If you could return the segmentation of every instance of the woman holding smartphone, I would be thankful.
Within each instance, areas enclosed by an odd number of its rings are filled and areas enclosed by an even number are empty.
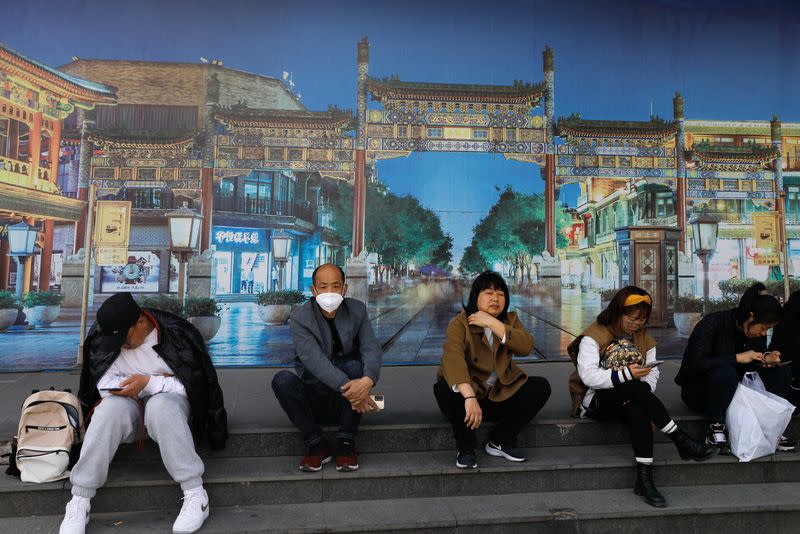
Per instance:
[[[653,484],[653,423],[675,443],[681,458],[702,461],[711,457],[716,452],[714,448],[690,437],[676,425],[659,399],[654,395],[659,375],[657,366],[655,341],[645,330],[652,308],[652,299],[646,291],[634,286],[628,286],[617,292],[606,309],[601,312],[594,323],[568,347],[568,352],[575,359],[577,370],[570,378],[570,389],[573,399],[573,416],[585,416],[600,420],[620,419],[629,427],[637,470],[634,492],[643,497],[647,504],[657,507],[666,507],[666,500]]]
[[[778,300],[768,293],[763,283],[755,283],[745,291],[736,308],[707,314],[695,327],[687,343],[680,369],[675,379],[676,383],[681,386],[681,398],[691,409],[703,412],[710,420],[706,441],[717,447],[721,454],[729,454],[730,450],[725,422],[728,407],[744,374],[751,371],[757,372],[762,380],[767,391],[784,398],[789,397],[792,375],[789,366],[781,366],[782,351],[786,349],[784,332],[776,332],[772,352],[767,352],[767,334],[769,330],[779,324],[784,315]],[[776,449],[789,452],[796,450],[795,441],[782,435]]]

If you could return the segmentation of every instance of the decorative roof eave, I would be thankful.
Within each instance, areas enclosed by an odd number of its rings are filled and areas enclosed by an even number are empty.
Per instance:
[[[226,125],[237,126],[297,128],[331,130],[350,130],[354,129],[355,120],[350,110],[341,110],[331,106],[328,111],[288,110],[242,108],[219,109],[214,112],[213,117]]]
[[[0,42],[0,60],[7,62],[12,74],[45,88],[60,96],[69,98],[78,101],[74,103],[94,104],[98,103],[113,104],[117,102],[116,88],[86,80],[63,72],[45,65],[29,58]]]
[[[685,120],[685,130],[687,134],[707,134],[730,135],[745,135],[770,136],[770,121],[724,121],[702,120]],[[782,136],[800,136],[800,123],[792,122],[782,122]]]
[[[544,94],[545,88],[544,83],[531,84],[527,83],[517,83],[511,86],[493,85],[452,84],[414,82],[404,82],[394,78],[382,80],[370,77],[367,80],[367,87],[376,101],[390,100],[479,102],[503,104],[528,104],[536,107]]]
[[[722,168],[733,170],[739,166],[747,169],[762,168],[773,162],[780,154],[776,147],[769,146],[765,147],[757,146],[733,147],[709,146],[696,145],[693,149],[687,152],[688,157],[699,165],[701,169]]]
[[[621,121],[587,120],[582,119],[578,116],[559,119],[556,127],[558,135],[568,140],[581,138],[636,139],[643,139],[653,141],[665,142],[676,135],[678,128],[678,123],[654,119],[650,121]]]
[[[195,142],[197,132],[178,134],[172,136],[156,137],[142,135],[107,133],[95,133],[89,136],[89,140],[107,150],[112,149],[185,149],[190,145]]]

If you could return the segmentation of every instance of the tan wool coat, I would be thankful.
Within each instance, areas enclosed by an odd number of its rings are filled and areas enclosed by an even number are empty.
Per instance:
[[[527,380],[527,375],[512,359],[512,355],[525,356],[533,351],[533,338],[525,329],[514,312],[508,312],[505,322],[505,343],[501,344],[497,336],[494,336],[493,349],[488,344],[483,327],[469,325],[466,312],[462,311],[449,324],[440,365],[437,374],[437,378],[443,378],[451,388],[459,383],[470,383],[475,391],[478,399],[487,398],[494,402],[501,402],[511,397]],[[485,383],[493,371],[496,371],[498,379],[495,385],[491,387]]]

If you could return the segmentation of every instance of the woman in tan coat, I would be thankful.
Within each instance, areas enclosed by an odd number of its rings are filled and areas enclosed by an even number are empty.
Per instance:
[[[521,429],[530,422],[548,400],[551,390],[548,380],[541,377],[528,377],[512,360],[512,356],[527,356],[533,349],[533,339],[518,319],[516,313],[508,311],[510,297],[507,285],[500,274],[488,271],[479,275],[473,282],[466,307],[449,324],[434,392],[441,411],[452,424],[458,452],[456,466],[460,468],[476,468],[477,464],[475,452],[477,441],[475,432],[484,420],[498,422],[490,432],[485,448],[487,454],[518,462],[525,461],[524,451],[515,447],[516,438]]]

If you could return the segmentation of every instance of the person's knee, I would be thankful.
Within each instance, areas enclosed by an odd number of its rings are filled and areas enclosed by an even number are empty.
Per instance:
[[[552,389],[550,383],[546,378],[537,376],[530,376],[526,384],[533,396],[543,399],[546,402],[552,394]]]
[[[339,369],[346,374],[349,379],[355,379],[363,377],[363,370],[364,368],[363,361],[356,359],[351,359],[335,364]]]
[[[278,398],[283,394],[295,388],[300,380],[295,374],[289,371],[282,370],[273,377],[271,384],[273,391]]]
[[[188,416],[180,404],[186,400],[178,395],[167,393],[161,393],[153,396],[146,402],[144,417],[146,427],[152,431],[155,429],[176,424],[178,421],[187,420]]]
[[[708,374],[710,384],[715,385],[735,385],[739,382],[739,378],[736,367],[732,365],[722,365],[724,366],[719,366],[710,370]]]
[[[133,402],[131,398],[112,395],[102,400],[92,413],[90,421],[95,428],[102,427],[107,429],[116,428],[126,428],[132,425],[130,415],[130,408],[129,404]]]

